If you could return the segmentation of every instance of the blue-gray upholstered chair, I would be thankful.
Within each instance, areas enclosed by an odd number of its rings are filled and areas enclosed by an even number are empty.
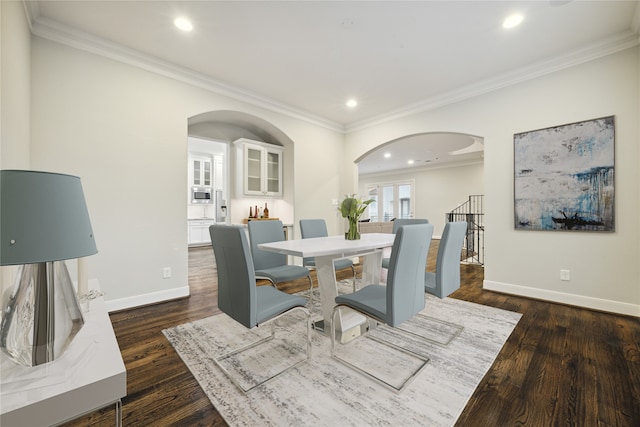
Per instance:
[[[463,221],[451,222],[446,224],[439,244],[435,272],[425,272],[424,285],[425,292],[438,296],[440,298],[445,298],[460,287],[460,261],[462,248],[467,228],[467,223]]]
[[[421,224],[427,224],[429,223],[427,219],[409,218],[407,219],[394,219],[393,224],[392,233],[395,234],[400,226],[406,225]],[[390,258],[382,258],[382,268],[389,269],[389,264]]]
[[[308,238],[327,237],[328,233],[325,220],[323,219],[302,219],[298,222],[300,223],[301,234],[303,239]],[[334,266],[336,271],[349,268],[352,270],[354,291],[355,291],[356,271],[352,261],[349,259],[342,259],[334,261]],[[316,267],[315,258],[313,257],[305,257],[303,260],[303,266],[312,269]]]
[[[424,287],[424,272],[426,268],[426,260],[433,232],[433,224],[416,224],[398,227],[392,248],[386,286],[381,284],[374,284],[368,285],[353,293],[336,296],[332,320],[332,357],[397,392],[401,392],[427,364],[429,359],[406,349],[399,349],[422,361],[417,369],[405,380],[398,386],[389,383],[369,372],[351,363],[337,354],[336,349],[336,315],[341,307],[347,307],[379,322],[395,328],[421,311],[425,308]],[[399,348],[389,342],[377,341],[394,348]],[[366,339],[368,332],[364,336],[355,339]]]
[[[287,255],[258,249],[258,244],[276,242],[285,240],[282,221],[276,220],[264,220],[262,221],[250,221],[248,225],[251,253],[252,254],[256,278],[269,280],[276,288],[278,283],[299,279],[307,276],[310,284],[310,298],[311,298],[313,287],[313,283],[310,272],[307,268],[297,265],[287,265]]]
[[[216,261],[218,278],[218,308],[237,322],[250,329],[267,321],[271,322],[271,332],[270,336],[214,359],[215,362],[240,390],[246,393],[291,368],[309,359],[311,353],[310,328],[311,324],[309,311],[305,308],[306,298],[285,293],[271,286],[256,286],[256,281],[252,258],[244,229],[240,226],[212,225],[209,230]],[[223,360],[271,340],[275,337],[275,319],[295,309],[302,310],[306,315],[306,357],[288,366],[265,379],[251,383],[251,375],[246,372],[246,367],[238,366],[238,376],[250,382],[250,386],[243,385],[227,369],[222,363]]]

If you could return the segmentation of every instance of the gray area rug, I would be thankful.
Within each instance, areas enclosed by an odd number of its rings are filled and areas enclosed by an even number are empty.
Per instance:
[[[218,411],[231,426],[449,426],[453,425],[480,381],[488,370],[519,320],[520,314],[449,298],[441,299],[426,294],[425,316],[401,325],[416,331],[427,331],[426,340],[416,339],[409,334],[382,327],[374,332],[384,339],[408,348],[431,359],[426,367],[402,393],[398,394],[368,379],[330,357],[330,337],[312,331],[312,359],[246,394],[242,393],[214,363],[213,358],[270,334],[269,325],[248,330],[223,314],[182,325],[163,331]],[[256,361],[241,361],[257,372],[288,357],[294,357],[306,338],[303,317],[294,314],[283,317],[278,323],[276,340],[269,343],[277,346],[261,356],[256,354]],[[376,366],[393,370],[402,365],[395,355],[388,360],[383,349],[376,351],[377,346],[367,344],[365,359],[370,359]],[[359,342],[353,349],[363,352]]]

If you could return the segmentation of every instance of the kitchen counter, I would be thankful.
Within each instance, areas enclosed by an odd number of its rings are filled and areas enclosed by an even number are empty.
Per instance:
[[[229,225],[240,226],[246,228],[248,227],[248,224],[246,223],[233,223]],[[283,223],[283,227],[293,228],[293,224],[289,223]]]

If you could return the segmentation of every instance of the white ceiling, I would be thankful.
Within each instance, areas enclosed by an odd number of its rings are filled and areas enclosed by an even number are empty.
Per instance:
[[[180,75],[206,83],[207,88],[277,109],[286,113],[336,129],[346,131],[417,110],[431,108],[604,55],[638,44],[639,1],[216,1],[50,1],[27,2],[34,34],[83,48],[168,70],[172,76]],[[506,32],[501,26],[503,19],[513,12],[523,13],[525,20],[519,27]],[[182,33],[173,26],[173,19],[180,15],[190,18],[195,26],[191,33]],[[344,105],[349,97],[357,98],[359,106],[351,110]]]
[[[407,136],[383,145],[364,155],[362,159],[358,159],[359,174],[385,173],[391,171],[404,171],[417,168],[431,168],[445,165],[446,166],[477,163],[482,163],[484,147],[482,138],[456,133],[429,133]]]

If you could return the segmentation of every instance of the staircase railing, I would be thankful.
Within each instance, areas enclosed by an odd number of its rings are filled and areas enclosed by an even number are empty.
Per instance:
[[[460,221],[467,221],[467,233],[463,250],[463,254],[466,262],[484,265],[484,224],[483,195],[470,195],[468,200],[445,215],[447,222]]]

